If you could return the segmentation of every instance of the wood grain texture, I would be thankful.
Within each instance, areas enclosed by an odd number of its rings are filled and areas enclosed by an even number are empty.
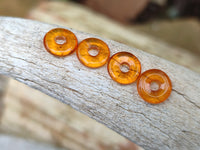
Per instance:
[[[22,137],[26,139],[33,139],[41,143],[46,143],[67,149],[72,150],[130,150],[128,149],[123,149],[123,147],[128,146],[133,150],[142,150],[138,148],[133,149],[135,147],[133,143],[108,128],[85,115],[76,111],[68,105],[65,105],[57,100],[48,96],[44,94],[39,91],[32,89],[21,83],[15,80],[10,79],[8,83],[8,88],[3,99],[4,105],[4,109],[3,114],[0,121],[0,133],[4,132],[3,133],[15,135],[18,137]]]
[[[173,46],[163,41],[159,38],[156,38],[147,34],[138,31],[133,25],[127,26],[118,23],[112,20],[107,18],[103,15],[91,10],[84,6],[79,4],[67,1],[68,2],[54,1],[44,1],[37,7],[30,12],[29,18],[51,24],[56,24],[73,28],[74,29],[89,33],[96,34],[104,38],[106,38],[123,43],[127,45],[135,48],[140,49],[148,53],[158,56],[175,63],[186,67],[196,72],[200,73],[200,61],[199,56],[185,49]]]
[[[70,29],[76,34],[79,42],[84,39],[90,37],[96,37],[105,41],[110,48],[112,54],[121,51],[125,51],[130,52],[137,56],[141,62],[142,66],[142,71],[152,68],[157,68],[166,72],[172,80],[173,90],[171,95],[168,100],[161,104],[157,105],[148,104],[139,97],[136,88],[136,84],[122,86],[112,81],[107,72],[106,66],[98,69],[90,69],[80,64],[75,54],[62,58],[54,57],[46,51],[43,46],[43,38],[46,32],[53,28],[61,26],[46,24],[34,21],[21,19],[0,17],[0,73],[12,77],[57,99],[71,106],[75,109],[104,124],[110,128],[133,141],[139,145],[146,149],[199,149],[200,145],[199,135],[200,137],[200,75],[185,68],[139,50],[131,48],[125,45],[93,35]]]

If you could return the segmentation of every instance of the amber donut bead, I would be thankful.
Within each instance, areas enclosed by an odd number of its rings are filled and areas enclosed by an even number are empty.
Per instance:
[[[141,97],[147,102],[152,104],[156,104],[160,103],[164,101],[170,96],[172,88],[172,85],[170,79],[166,73],[160,70],[156,69],[150,69],[152,70],[148,70],[141,74],[141,75],[138,80],[137,87],[138,92]],[[155,83],[157,86],[157,88],[153,87],[156,89],[152,89],[152,83]]]
[[[77,46],[77,39],[75,35],[75,34],[70,31],[66,29],[60,28],[56,28],[51,30],[47,33],[46,34],[44,38],[44,45],[47,51],[54,55],[59,56],[65,56],[70,54],[75,51],[75,50]],[[58,41],[62,41],[62,43],[58,43]]]
[[[107,65],[108,72],[112,79],[117,82],[121,84],[130,84],[137,80],[141,72],[141,66],[140,62],[137,58],[137,57],[130,53],[126,52],[120,52],[115,54],[109,59],[108,66]],[[127,65],[125,66],[128,67],[127,72],[122,71],[121,68],[123,65]]]
[[[95,38],[88,38],[79,43],[76,53],[78,58],[82,64],[90,68],[98,68],[106,64],[110,56],[110,52],[109,48],[106,43],[99,39]],[[98,51],[98,54],[94,56],[89,53],[90,50],[94,50]]]

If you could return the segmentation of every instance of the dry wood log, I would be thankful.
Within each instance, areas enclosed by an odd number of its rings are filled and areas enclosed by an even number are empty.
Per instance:
[[[133,141],[146,149],[199,149],[200,145],[199,135],[200,137],[200,94],[199,90],[200,86],[200,75],[185,68],[160,58],[144,52],[113,41],[101,38],[97,36],[70,29],[76,34],[79,42],[88,37],[96,37],[105,41],[109,46],[112,54],[121,51],[127,51],[132,53],[140,59],[143,71],[152,68],[157,68],[163,70],[168,74],[172,81],[173,87],[172,93],[169,99],[163,103],[158,105],[151,105],[146,103],[137,95],[136,84],[123,86],[112,81],[108,75],[106,67],[95,69],[90,69],[80,64],[75,54],[62,58],[55,57],[46,52],[43,46],[43,38],[46,32],[53,28],[61,26],[46,24],[34,21],[21,19],[1,17],[0,20],[0,73],[12,77],[57,99],[69,105],[73,108],[106,125],[108,127]]]
[[[27,139],[33,139],[39,142],[52,144],[56,146],[62,147],[71,150],[140,150],[134,144],[126,139],[115,132],[107,128],[103,125],[99,123],[85,115],[76,111],[70,107],[36,90],[32,89],[21,83],[11,79],[8,84],[8,89],[5,94],[3,100],[5,107],[0,122],[0,132],[13,135]],[[45,102],[45,108],[43,105]]]
[[[111,20],[100,14],[90,10],[86,7],[79,5],[75,3],[69,2],[47,1],[49,2],[44,2],[30,12],[29,17],[33,19],[52,24],[56,23],[57,24],[70,27],[74,29],[83,31],[89,33],[96,34],[102,37],[114,40],[136,48],[158,56],[173,62],[191,69],[197,72],[200,72],[200,61],[199,56],[185,49],[170,45],[157,38],[152,37],[146,34],[142,33],[137,30],[132,26],[125,26]]]

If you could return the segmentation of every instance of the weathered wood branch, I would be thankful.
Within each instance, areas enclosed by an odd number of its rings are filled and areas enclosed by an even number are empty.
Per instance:
[[[132,150],[136,146],[131,142],[97,122],[89,118],[85,115],[76,111],[70,107],[36,90],[30,88],[23,84],[11,79],[8,84],[8,88],[3,99],[4,105],[3,114],[0,121],[0,133],[7,133],[28,139],[33,139],[39,141],[37,142],[49,143],[50,145],[54,144],[56,146],[62,147],[71,150],[129,150],[124,148],[127,147]]]
[[[102,15],[93,11],[82,5],[68,1],[63,2],[59,1],[45,1],[29,13],[29,18],[51,24],[54,24],[56,21],[56,24],[65,26],[70,27],[74,29],[89,33],[95,34],[100,36],[106,38],[116,41],[122,42],[127,45],[135,48],[140,49],[146,52],[160,57],[175,63],[186,67],[192,70],[200,73],[200,61],[199,56],[185,49],[170,45],[160,39],[151,36],[138,31],[133,25],[127,26],[122,25],[117,23],[110,19],[109,19]],[[86,15],[88,17],[82,17]]]
[[[60,26],[46,24],[39,22],[28,20],[13,18],[7,18],[1,17],[0,22],[0,73],[12,77],[57,99],[71,106],[77,110],[104,124],[108,127],[147,149],[199,149],[200,145],[200,90],[200,75],[185,68],[144,52],[113,41],[101,38],[93,35],[70,29],[77,35],[79,42],[88,37],[96,37],[105,41],[109,46],[111,50],[111,54],[121,51],[127,51],[132,53],[140,59],[143,71],[152,68],[157,68],[166,72],[172,80],[173,90],[171,95],[168,100],[161,104],[157,105],[146,104],[137,94],[136,84],[128,85],[120,85],[114,82],[109,76],[105,66],[98,69],[90,69],[80,64],[75,54],[73,54],[64,58],[60,58],[53,56],[46,51],[43,46],[43,38],[46,32],[51,29]]]

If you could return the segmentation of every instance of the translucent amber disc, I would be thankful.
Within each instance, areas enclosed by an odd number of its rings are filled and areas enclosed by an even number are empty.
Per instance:
[[[141,70],[141,66],[140,62],[137,58],[137,57],[130,53],[126,52],[120,52],[115,54],[114,54],[109,61],[107,66],[108,72],[112,79],[117,82],[121,84],[129,84],[133,83],[137,79],[140,74]],[[124,71],[123,72],[122,67],[125,67],[126,69],[126,71]]]
[[[167,74],[160,70],[156,69],[150,69],[152,70],[148,70],[141,74],[141,75],[138,80],[137,87],[138,92],[141,97],[146,101],[153,104],[157,104],[162,102],[166,100],[170,95],[171,94],[172,86],[171,82]]]
[[[99,39],[93,38],[89,38],[84,40],[79,44],[76,53],[77,51],[77,56],[81,63],[86,66],[92,68],[98,68],[106,64],[110,56],[110,52],[109,48],[106,43]],[[96,55],[92,55],[88,52],[90,51],[96,51],[97,54]]]
[[[59,56],[64,56],[68,55],[73,52],[74,52],[77,46],[77,39],[75,35],[70,31],[66,29],[60,28],[56,28],[51,30],[47,33],[46,34],[44,38],[44,45],[47,51],[54,55]]]

